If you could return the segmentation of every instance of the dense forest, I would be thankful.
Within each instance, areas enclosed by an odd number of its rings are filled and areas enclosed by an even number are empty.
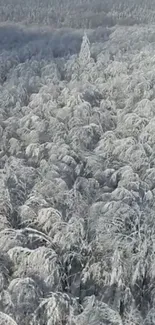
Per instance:
[[[155,325],[155,4],[154,0],[65,0],[0,0],[0,325]]]
[[[99,26],[114,26],[117,24],[129,25],[147,23],[154,23],[155,17],[155,5],[154,0],[77,0],[26,0],[0,0],[0,18],[1,22],[14,22],[28,24],[38,24],[49,25],[58,28],[64,27],[81,28],[96,28]]]

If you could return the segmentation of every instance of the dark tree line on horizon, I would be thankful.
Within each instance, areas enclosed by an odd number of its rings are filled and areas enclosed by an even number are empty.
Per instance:
[[[28,1],[20,0],[0,0],[0,22],[8,22],[23,23],[27,25],[36,24],[47,26],[51,26],[55,28],[63,28],[67,27],[76,28],[96,28],[100,26],[106,26],[111,27],[117,24],[119,25],[130,26],[136,24],[150,24],[155,22],[155,4],[154,0],[126,0],[128,1],[120,0],[102,0],[104,1],[96,0],[80,0],[82,1],[70,0],[65,1],[63,0],[26,0]]]

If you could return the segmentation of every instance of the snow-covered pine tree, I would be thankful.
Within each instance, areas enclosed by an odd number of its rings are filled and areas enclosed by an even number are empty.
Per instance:
[[[80,51],[79,56],[79,62],[81,66],[83,66],[87,65],[90,61],[91,57],[90,50],[90,43],[86,32],[85,31],[83,38]]]

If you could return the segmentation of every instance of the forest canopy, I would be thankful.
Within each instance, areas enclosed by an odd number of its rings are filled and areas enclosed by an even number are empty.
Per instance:
[[[155,143],[155,5],[153,0],[104,1],[84,0],[79,1],[31,0],[0,0],[0,195],[0,325],[155,325]]]

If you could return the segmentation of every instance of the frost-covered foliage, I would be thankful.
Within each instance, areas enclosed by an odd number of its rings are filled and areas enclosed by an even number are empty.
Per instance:
[[[130,26],[134,24],[149,23],[154,23],[155,15],[155,5],[154,0],[103,0],[105,1],[97,0],[82,0],[78,1],[74,0],[46,0],[42,1],[34,0],[4,0],[0,0],[0,18],[1,22],[21,22],[25,24],[41,24],[59,28],[63,27],[84,28],[95,28],[99,26],[114,26],[115,24],[126,25]]]
[[[0,27],[0,325],[109,325],[155,325],[155,156],[155,34],[154,25],[116,26],[112,28],[101,28],[94,30],[73,29],[55,30],[35,26],[28,28],[5,24]],[[0,3],[4,10],[4,17],[9,11],[8,21],[16,20],[19,8],[22,16],[18,21],[24,21],[25,8],[29,9],[29,1],[12,9],[12,2],[7,0],[4,5]],[[37,9],[31,18],[34,23],[46,16],[46,12],[40,9],[48,7],[49,1],[37,3],[43,16],[38,16]],[[115,14],[122,13],[127,10],[126,5],[118,7],[118,1],[109,1],[109,6],[116,9]],[[146,10],[146,18],[154,3],[149,0]],[[60,0],[56,2],[61,14],[65,12]],[[133,19],[137,7],[132,5]],[[73,9],[78,8],[72,0]],[[98,2],[98,10],[103,6]],[[86,4],[82,0],[81,8]],[[130,6],[135,1],[129,1]]]

